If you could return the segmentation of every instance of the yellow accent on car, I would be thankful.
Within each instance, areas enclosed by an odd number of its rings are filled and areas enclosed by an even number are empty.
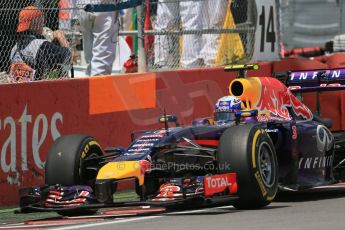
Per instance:
[[[249,117],[253,115],[249,112],[242,112],[241,115],[243,117]]]
[[[241,69],[246,70],[257,70],[259,69],[259,65],[257,64],[237,64],[233,65],[228,65],[224,67],[224,71],[234,71],[243,70]]]
[[[257,130],[255,134],[254,135],[252,146],[252,158],[253,168],[256,168],[256,164],[255,149],[258,136],[261,132],[261,130]]]
[[[231,96],[235,96],[241,99],[242,101],[245,105],[245,109],[250,110],[254,109],[258,102],[259,102],[261,95],[261,84],[260,80],[256,77],[245,78],[237,79],[234,80],[230,83],[229,88],[229,93]]]
[[[258,70],[259,69],[259,65],[258,64],[254,64],[253,66],[253,70]]]
[[[257,181],[263,196],[266,196],[267,192],[263,182],[260,174],[258,170],[254,175]]]
[[[235,65],[229,65],[224,67],[224,70],[233,70],[244,69],[246,65],[242,64],[239,64]]]
[[[95,145],[99,147],[100,147],[99,143],[95,141],[90,141],[89,144],[91,146]]]
[[[140,186],[144,185],[144,175],[142,172],[139,161],[124,161],[120,162],[110,162],[103,166],[99,171],[96,179],[124,179],[137,178]]]
[[[272,196],[267,196],[266,200],[269,201],[271,201],[275,198],[276,194],[275,192]]]
[[[168,121],[167,117],[164,116],[159,118],[159,122],[163,123],[161,122],[167,122]]]

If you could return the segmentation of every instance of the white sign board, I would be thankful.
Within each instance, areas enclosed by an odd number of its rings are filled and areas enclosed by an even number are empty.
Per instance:
[[[279,22],[277,5],[276,0],[256,0],[257,18],[255,37],[254,51],[252,61],[271,61],[279,59],[279,32],[280,34],[279,27]]]

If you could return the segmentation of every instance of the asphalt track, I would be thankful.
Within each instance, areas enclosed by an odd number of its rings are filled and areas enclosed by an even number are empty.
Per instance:
[[[54,229],[66,230],[71,229],[96,229],[100,230],[111,229],[131,230],[136,229],[144,230],[161,229],[167,230],[172,229],[179,229],[196,230],[205,229],[211,230],[218,229],[243,229],[247,230],[256,229],[274,230],[317,229],[329,230],[334,229],[338,230],[345,229],[345,192],[325,192],[321,193],[293,194],[280,194],[274,203],[263,209],[259,210],[244,210],[239,211],[228,205],[224,205],[213,207],[183,210],[172,210],[167,213],[140,217],[126,217],[112,218],[104,220],[98,220],[74,224],[54,226]],[[31,229],[35,226],[25,226]],[[17,225],[12,225],[12,227],[20,227]],[[0,229],[4,227],[0,225]]]

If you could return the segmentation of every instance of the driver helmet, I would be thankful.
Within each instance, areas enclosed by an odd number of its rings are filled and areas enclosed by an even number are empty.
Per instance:
[[[225,125],[230,123],[236,119],[235,114],[237,112],[241,110],[242,110],[241,103],[242,103],[241,99],[238,98],[234,96],[224,96],[218,100],[215,106],[214,117],[215,123],[221,125]]]

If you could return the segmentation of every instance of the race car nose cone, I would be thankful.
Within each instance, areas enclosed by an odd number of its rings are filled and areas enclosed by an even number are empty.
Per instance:
[[[149,167],[147,166],[146,161],[123,161],[121,162],[110,162],[103,166],[99,171],[96,179],[98,180],[111,179],[121,180],[122,179],[137,178],[139,182],[139,185],[143,185],[145,172]]]

